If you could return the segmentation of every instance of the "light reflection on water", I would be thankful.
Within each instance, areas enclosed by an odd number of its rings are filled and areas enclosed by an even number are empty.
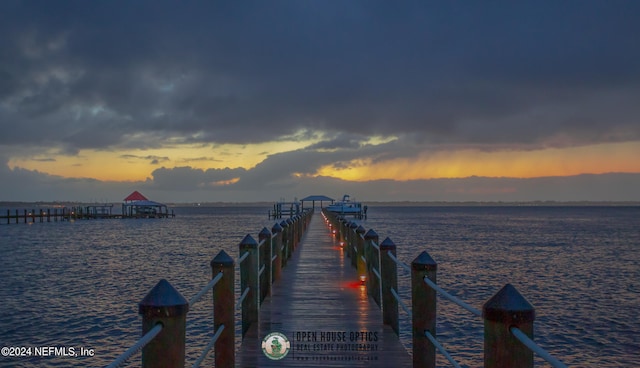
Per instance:
[[[640,302],[640,208],[617,207],[369,207],[369,218],[362,224],[377,231],[381,240],[388,236],[397,244],[398,258],[408,263],[424,249],[438,262],[438,283],[453,294],[478,308],[507,282],[511,283],[536,307],[535,341],[569,365],[607,367],[638,366],[640,323],[637,312]],[[265,226],[270,229],[274,222],[266,217],[267,207],[214,207],[210,208],[177,208],[175,219],[109,220],[0,225],[0,299],[5,304],[0,320],[0,341],[2,346],[39,345],[95,348],[96,357],[84,358],[0,358],[0,366],[101,366],[109,363],[139,339],[141,324],[136,305],[161,278],[165,278],[189,300],[211,278],[210,261],[222,248],[237,260],[237,245],[248,232],[255,236]],[[438,337],[460,363],[467,366],[481,366],[483,345],[482,321],[444,299],[438,299]],[[210,295],[193,307],[188,316],[187,345],[188,364],[193,361],[207,342],[205,335],[212,333]],[[400,294],[408,301],[410,277],[399,270]],[[403,342],[408,346],[411,342],[408,317],[401,324]],[[439,366],[450,366],[440,355]],[[138,365],[139,355],[133,358],[134,366]],[[536,366],[546,366],[537,359]]]

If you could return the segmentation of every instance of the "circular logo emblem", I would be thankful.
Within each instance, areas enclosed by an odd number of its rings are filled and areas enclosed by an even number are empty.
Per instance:
[[[262,341],[262,349],[264,354],[270,359],[275,360],[279,360],[285,357],[288,353],[290,349],[290,343],[288,339],[284,334],[277,332],[273,332],[264,337]]]

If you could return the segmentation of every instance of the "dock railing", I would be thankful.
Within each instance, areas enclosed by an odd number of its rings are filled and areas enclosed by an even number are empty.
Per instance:
[[[142,337],[132,346],[114,360],[107,368],[114,368],[122,366],[142,349],[142,367],[147,368],[172,367],[180,368],[185,366],[187,313],[210,291],[212,291],[214,332],[210,340],[192,366],[197,368],[214,348],[215,368],[228,368],[235,367],[236,309],[241,309],[241,340],[252,325],[258,322],[260,305],[271,291],[272,283],[279,280],[281,270],[299,244],[314,211],[310,209],[274,225],[271,230],[264,228],[260,231],[257,242],[251,235],[246,235],[239,244],[239,254],[238,263],[240,278],[240,295],[236,303],[235,294],[235,279],[236,265],[232,257],[222,250],[211,260],[212,278],[189,302],[167,281],[162,279],[152,288],[139,304],[139,312],[142,316]]]
[[[145,215],[139,214],[129,215],[121,213],[112,213],[111,210],[112,205],[90,205],[86,206],[61,207],[32,209],[30,210],[25,209],[20,210],[7,209],[5,215],[4,209],[0,215],[0,225],[16,223],[33,224],[37,222],[43,223],[50,222],[97,219],[146,218],[172,218],[176,216],[174,210],[154,214],[150,215]],[[109,208],[108,212],[102,212],[97,208]]]
[[[533,341],[534,308],[511,284],[507,284],[484,304],[482,310],[476,309],[438,286],[436,277],[437,271],[437,262],[424,250],[409,265],[399,260],[396,255],[396,245],[388,237],[380,243],[378,233],[371,229],[367,231],[360,225],[328,211],[322,212],[333,236],[337,238],[343,250],[351,260],[351,265],[356,268],[361,282],[366,283],[368,294],[382,310],[383,324],[391,327],[399,337],[399,307],[403,309],[412,320],[413,368],[432,368],[436,366],[436,349],[455,367],[461,367],[436,338],[437,294],[458,305],[484,321],[484,368],[510,367],[533,368],[534,352],[555,368],[566,367],[564,363],[555,358]],[[411,307],[404,303],[398,292],[398,267],[411,275]]]

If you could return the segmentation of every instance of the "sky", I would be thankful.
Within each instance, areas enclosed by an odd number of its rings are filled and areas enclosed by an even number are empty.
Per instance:
[[[362,201],[640,201],[640,21],[640,1],[362,1],[302,0],[280,1],[32,1],[2,0],[0,4],[0,201],[120,201],[135,189],[154,200],[169,202],[241,202],[290,200],[320,193],[337,199],[346,193]]]

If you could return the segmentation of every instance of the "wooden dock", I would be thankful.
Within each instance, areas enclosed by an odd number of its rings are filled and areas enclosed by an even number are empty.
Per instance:
[[[323,221],[323,216],[318,212],[313,216],[307,233],[282,272],[281,279],[273,285],[272,292],[261,305],[258,324],[253,324],[247,333],[236,356],[236,367],[341,367],[345,366],[368,367],[412,367],[412,357],[389,326],[384,326],[381,311],[375,303],[368,298],[365,286],[360,284],[356,269],[351,266],[350,261]],[[287,337],[291,345],[288,355],[280,360],[271,360],[262,352],[262,339],[272,332],[279,332]]]
[[[7,209],[6,214],[0,212],[0,225],[4,224],[21,223],[51,222],[79,220],[98,219],[151,218],[171,218],[175,217],[174,211],[168,212],[168,209],[164,212],[148,213],[134,213],[124,214],[111,212],[111,206],[103,205],[90,205],[88,206],[80,206],[55,208],[33,209],[29,210],[25,209],[20,210],[16,209],[15,210]]]

